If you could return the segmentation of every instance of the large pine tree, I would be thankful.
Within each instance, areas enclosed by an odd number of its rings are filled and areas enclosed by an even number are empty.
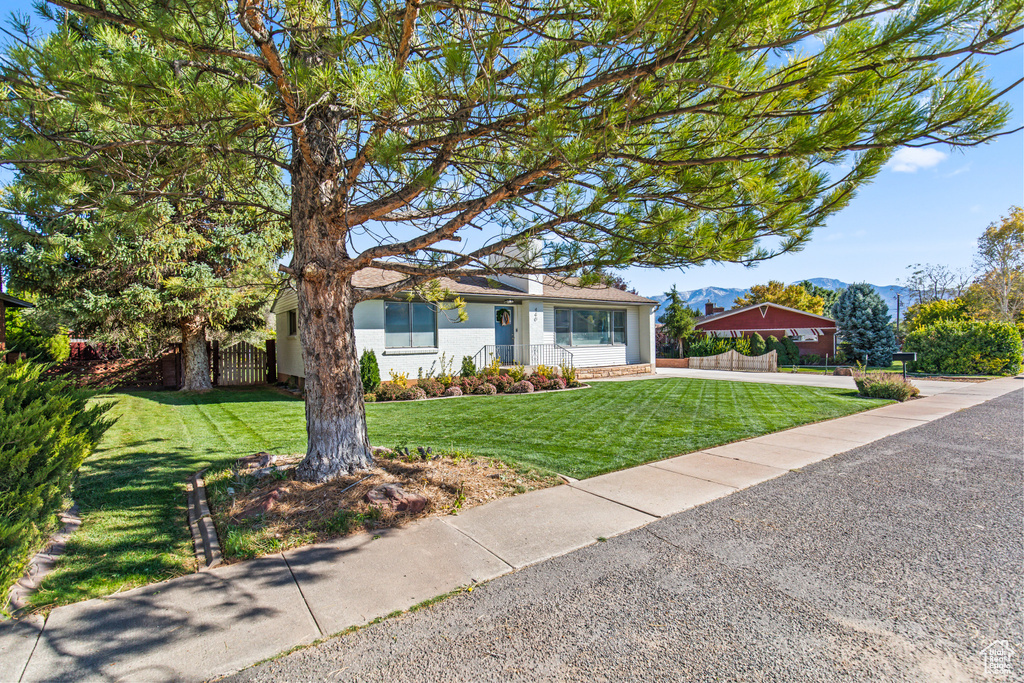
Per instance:
[[[661,0],[597,3],[563,0],[522,3],[330,0],[238,0],[237,5],[210,0],[49,0],[75,19],[49,37],[26,36],[4,58],[3,159],[18,168],[37,164],[58,175],[86,167],[134,179],[136,196],[159,197],[165,180],[200,169],[218,170],[229,183],[235,163],[284,169],[290,181],[295,280],[306,370],[308,453],[299,473],[319,481],[370,463],[352,317],[356,303],[416,288],[442,275],[491,273],[552,274],[629,266],[680,267],[714,261],[752,262],[800,247],[829,215],[844,207],[901,144],[976,144],[991,138],[1007,121],[1007,109],[972,55],[1002,49],[1021,23],[1021,3],[978,3],[971,0],[923,0],[914,3]],[[371,265],[397,273],[393,282],[366,290],[353,287],[352,274]],[[541,252],[490,264],[489,256],[540,237]]]

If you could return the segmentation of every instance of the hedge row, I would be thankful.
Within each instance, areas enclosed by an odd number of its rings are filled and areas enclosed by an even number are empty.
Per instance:
[[[907,367],[914,372],[971,375],[1008,375],[1020,372],[1022,365],[1022,342],[1020,333],[1014,324],[999,322],[941,321],[934,324],[919,328],[908,334],[904,343],[904,350],[916,352],[918,360]]]
[[[69,381],[45,379],[42,374],[47,366],[25,361],[12,364],[0,364],[0,596],[6,597],[8,589],[22,574],[25,564],[52,527],[70,489],[73,475],[112,422],[104,416],[111,404],[87,406],[90,393],[77,389]]]

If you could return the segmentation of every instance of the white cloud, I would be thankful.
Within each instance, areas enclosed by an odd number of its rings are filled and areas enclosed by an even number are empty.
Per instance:
[[[930,168],[942,162],[947,156],[944,152],[931,148],[917,148],[901,147],[893,156],[886,166],[895,172],[913,173],[922,168]]]

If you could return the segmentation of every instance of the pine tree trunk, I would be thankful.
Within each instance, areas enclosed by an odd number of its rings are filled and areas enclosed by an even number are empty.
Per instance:
[[[191,391],[204,392],[212,389],[209,358],[207,351],[206,338],[207,322],[205,316],[198,314],[181,319],[180,326],[182,341],[182,391]]]
[[[298,469],[298,477],[305,481],[322,482],[371,466],[372,459],[367,430],[353,319],[354,293],[349,276],[327,274],[321,278],[312,279],[305,277],[298,281],[298,316],[304,355],[305,375],[305,397],[308,441],[307,454]]]

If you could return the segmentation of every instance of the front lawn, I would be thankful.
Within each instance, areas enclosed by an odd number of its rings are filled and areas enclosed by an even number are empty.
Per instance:
[[[437,449],[455,448],[580,478],[882,405],[883,401],[859,398],[849,390],[690,379],[657,379],[640,381],[595,383],[592,388],[574,391],[367,405],[371,441],[378,446],[431,446]],[[194,395],[165,392],[140,392],[116,395],[113,413],[121,418],[82,468],[73,495],[81,507],[84,524],[68,543],[67,552],[32,599],[36,606],[61,604],[104,595],[195,570],[185,513],[184,480],[193,473],[261,450],[277,454],[301,453],[305,447],[304,408],[302,402],[268,389],[235,389]]]

